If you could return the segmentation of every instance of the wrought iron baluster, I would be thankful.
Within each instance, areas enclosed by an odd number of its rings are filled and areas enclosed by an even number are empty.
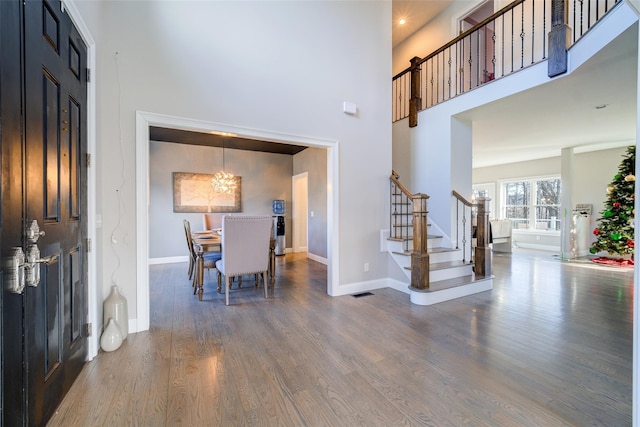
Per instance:
[[[495,79],[496,67],[496,39],[495,28],[494,26],[494,31],[492,37],[492,42],[493,46],[492,51],[492,72]]]
[[[455,54],[455,95],[456,97],[459,93],[458,77],[459,71],[459,62],[460,54],[458,50],[459,43],[456,43],[455,46],[456,49]]]
[[[584,35],[583,34],[583,27],[584,9],[584,4],[583,0],[579,0],[580,6],[580,26],[579,24],[580,30],[580,36]]]
[[[435,59],[436,65],[435,70],[436,68],[436,103],[438,103],[440,102],[439,97],[439,91],[440,93],[439,86],[439,56],[441,55],[436,55]]]
[[[431,76],[430,80],[431,90],[431,104],[429,105],[434,105],[433,98],[433,61],[434,60],[430,59],[431,69]]]
[[[532,3],[531,17],[532,15],[531,36],[531,64],[535,64],[535,56],[534,58],[535,52],[535,6],[536,2],[532,0],[531,5]]]
[[[466,242],[467,244],[466,235],[466,224],[467,220],[466,215],[467,209],[466,209],[463,204],[463,213],[462,224],[463,236],[462,240],[463,250],[463,262],[466,262],[466,249],[467,247]]]
[[[442,73],[442,77],[441,84],[442,82],[441,93],[442,97],[441,100],[444,101],[447,99],[445,94],[446,90],[445,77],[446,79],[446,72],[445,68],[446,64],[445,55],[445,51],[443,51],[442,54],[442,67],[441,71]]]
[[[483,39],[483,43],[482,43],[484,47],[483,51],[484,51],[483,59],[482,82],[480,83],[484,83],[487,81],[488,77],[487,56],[487,42],[488,26],[486,25],[484,26]]]
[[[460,204],[461,204],[460,200],[456,200],[456,249],[459,249],[459,214]]]
[[[476,76],[475,87],[479,87],[480,77],[480,42],[480,32],[476,33],[476,60],[475,67],[476,71],[475,72]],[[471,38],[471,43],[473,39],[474,38]]]
[[[571,29],[572,29],[573,35],[573,41],[575,44],[576,38],[576,26],[577,6],[577,0],[573,0],[573,21]]]
[[[511,13],[511,62],[511,73],[513,73],[514,69],[513,61],[514,57],[514,47],[515,43],[514,38],[514,28],[515,24],[514,15],[514,11],[512,8]]]
[[[452,63],[451,56],[451,48],[450,46],[447,50],[449,54],[448,65],[449,70],[448,75],[447,83],[448,85],[448,98],[446,99],[450,99],[451,97],[451,67]]]
[[[524,25],[524,3],[521,8],[521,30],[520,34],[521,42],[521,69],[524,68],[524,40],[525,36]]]
[[[502,40],[501,52],[502,56],[501,65],[502,70],[501,71],[501,77],[505,75],[505,39],[504,16],[501,17],[502,31],[501,35],[502,33],[501,42]]]
[[[463,39],[459,42],[460,44],[461,52],[459,68],[460,80],[460,93],[464,93],[465,92],[464,87],[464,59],[465,55],[464,48],[464,39]]]
[[[469,73],[469,90],[473,88],[472,83],[472,78],[473,74],[472,65],[473,61],[472,60],[472,38],[470,34],[467,38],[469,39],[469,59],[468,57],[469,70],[468,75]]]

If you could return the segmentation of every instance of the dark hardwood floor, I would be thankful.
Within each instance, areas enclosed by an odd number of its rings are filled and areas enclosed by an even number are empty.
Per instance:
[[[131,334],[118,351],[100,354],[85,367],[49,425],[54,426],[229,426],[252,425],[277,426],[588,426],[631,426],[632,376],[632,326],[633,270],[598,266],[587,261],[561,262],[549,255],[517,252],[512,255],[494,254],[495,287],[491,291],[427,307],[411,305],[408,295],[392,289],[381,289],[361,298],[326,296],[326,266],[299,256],[278,257],[278,276],[274,295],[266,300],[247,278],[242,289],[231,292],[231,306],[224,306],[224,296],[215,292],[215,274],[209,277],[202,303],[192,294],[185,264],[151,266],[151,331]]]

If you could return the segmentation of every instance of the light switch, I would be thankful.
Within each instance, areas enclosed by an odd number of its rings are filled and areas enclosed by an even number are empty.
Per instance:
[[[357,110],[357,107],[355,103],[345,101],[343,104],[343,112],[347,114],[353,115],[356,114]]]

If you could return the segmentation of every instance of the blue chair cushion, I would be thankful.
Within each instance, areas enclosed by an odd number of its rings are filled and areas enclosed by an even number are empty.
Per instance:
[[[212,261],[214,262],[221,259],[221,257],[222,257],[220,252],[205,252],[203,255],[203,257],[205,261]]]

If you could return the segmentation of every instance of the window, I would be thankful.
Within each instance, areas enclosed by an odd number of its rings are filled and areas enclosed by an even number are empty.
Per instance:
[[[545,178],[537,179],[503,182],[502,187],[502,207],[503,217],[512,220],[513,228],[519,230],[537,230],[560,231],[560,202],[561,182],[559,178]]]

